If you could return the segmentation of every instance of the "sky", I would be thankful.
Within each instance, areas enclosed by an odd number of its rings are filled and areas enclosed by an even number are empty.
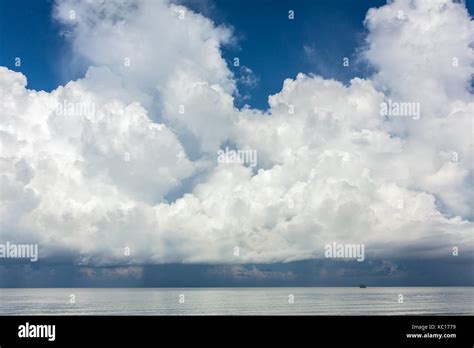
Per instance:
[[[0,0],[1,179],[0,212],[1,242],[10,242],[39,245],[39,261],[4,259],[0,265],[0,287],[85,286],[348,286],[363,282],[380,286],[431,285],[474,285],[473,251],[474,211],[472,140],[474,53],[474,2],[403,0],[389,1],[232,1],[220,0],[148,1]],[[334,243],[365,246],[364,261],[326,257],[325,247]],[[240,161],[220,155],[231,150],[251,156]],[[396,107],[410,106],[399,115]]]
[[[284,1],[261,0],[257,2],[251,1],[207,1],[195,0],[182,3],[212,19],[216,24],[230,25],[235,29],[236,45],[223,46],[223,56],[231,66],[235,57],[239,57],[241,64],[253,70],[258,83],[252,86],[240,84],[242,98],[236,101],[238,106],[247,105],[266,110],[268,96],[279,91],[285,78],[296,76],[299,72],[319,74],[328,78],[336,78],[345,82],[356,76],[364,76],[368,73],[367,66],[354,64],[344,69],[334,63],[335,58],[341,61],[345,57],[356,60],[356,50],[363,42],[365,29],[362,23],[368,8],[384,5],[385,1],[381,0],[356,3],[350,0],[335,1],[314,1],[306,0],[294,2],[290,7],[301,17],[294,22],[280,20],[288,15],[289,5]],[[51,17],[54,1],[15,0],[2,0],[0,16],[2,28],[2,49],[0,59],[2,65],[14,70],[21,70],[28,78],[28,88],[49,91],[72,80],[83,77],[87,69],[87,64],[70,65],[71,54],[66,41],[60,34],[61,28]],[[21,69],[15,66],[13,57],[21,56],[23,63]],[[270,29],[272,33],[272,40],[266,40]],[[232,69],[237,75],[241,69]]]

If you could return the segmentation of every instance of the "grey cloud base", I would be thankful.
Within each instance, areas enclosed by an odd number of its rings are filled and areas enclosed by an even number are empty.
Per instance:
[[[80,267],[72,265],[40,265],[36,266],[26,265],[1,265],[0,270],[0,288],[23,288],[62,287],[66,288],[89,287],[254,287],[296,287],[341,286],[354,287],[363,282],[370,287],[379,286],[474,286],[474,276],[472,272],[472,260],[454,260],[372,260],[366,263],[320,260],[308,260],[282,264],[210,265],[196,264],[190,265],[176,264],[97,268],[93,267]]]

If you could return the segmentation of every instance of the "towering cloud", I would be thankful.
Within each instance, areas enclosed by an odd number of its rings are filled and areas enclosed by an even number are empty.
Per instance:
[[[27,90],[25,75],[0,67],[1,199],[0,204],[2,239],[40,243],[40,258],[67,252],[79,263],[92,265],[179,262],[202,262],[231,263],[288,261],[324,257],[324,244],[336,242],[365,244],[366,257],[449,257],[454,246],[462,248],[461,257],[472,251],[474,191],[472,183],[472,118],[474,106],[472,91],[474,24],[462,4],[445,1],[395,1],[367,13],[366,24],[369,32],[363,56],[378,70],[370,79],[355,78],[347,85],[317,76],[300,74],[294,79],[285,79],[281,92],[269,97],[269,111],[233,107],[237,83],[221,54],[221,46],[234,43],[231,31],[184,7],[164,1],[87,1],[57,0],[55,14],[77,55],[91,66],[85,77],[49,93]],[[258,153],[256,168],[244,163],[218,163],[216,151],[227,146]],[[381,112],[382,105],[402,107],[413,105],[419,114]]]

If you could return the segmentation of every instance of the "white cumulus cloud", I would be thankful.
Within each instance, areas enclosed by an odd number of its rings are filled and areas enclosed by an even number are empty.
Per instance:
[[[334,242],[365,245],[366,257],[449,257],[455,245],[467,253],[472,252],[473,210],[474,199],[472,156],[474,101],[470,90],[474,64],[474,25],[463,5],[446,1],[395,1],[368,12],[365,22],[369,31],[364,56],[378,71],[369,79],[354,78],[347,86],[338,81],[302,74],[284,81],[282,91],[269,97],[269,111],[234,107],[237,82],[220,53],[222,46],[233,43],[232,31],[186,8],[164,1],[89,1],[57,0],[55,14],[76,55],[91,65],[85,77],[50,92],[27,90],[25,75],[0,67],[1,200],[0,205],[2,239],[39,243],[44,258],[66,250],[80,263],[93,265],[185,262],[245,263],[289,261],[324,257],[324,245]],[[217,163],[217,151],[226,146],[258,153],[256,168],[239,163]],[[381,104],[387,101],[418,104],[421,117],[381,115]]]

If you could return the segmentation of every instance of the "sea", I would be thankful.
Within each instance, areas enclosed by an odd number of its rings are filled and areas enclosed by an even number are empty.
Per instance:
[[[276,315],[282,316],[293,315],[334,315],[338,316],[351,315],[474,315],[474,287],[369,287],[365,288],[351,287],[299,287],[295,288],[74,288],[6,288],[0,289],[0,315],[115,315],[119,316],[146,315]]]

